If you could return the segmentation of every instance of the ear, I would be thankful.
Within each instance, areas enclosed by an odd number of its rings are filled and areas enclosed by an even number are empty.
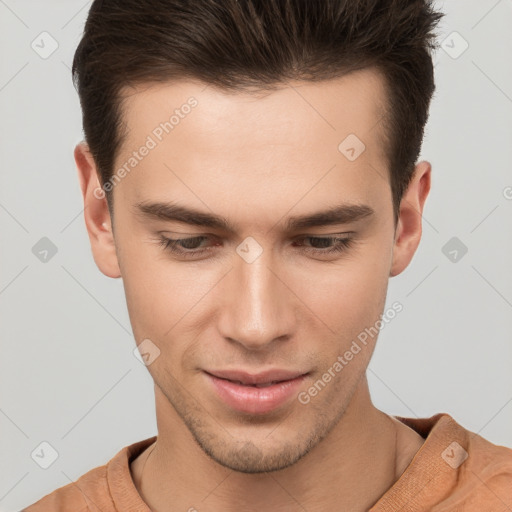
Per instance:
[[[77,167],[79,180],[84,202],[84,216],[93,255],[96,264],[102,273],[109,277],[116,278],[121,277],[120,268],[118,262],[110,214],[104,191],[101,187],[95,162],[86,143],[82,142],[75,147],[74,156]]]
[[[422,229],[422,215],[425,201],[430,190],[431,180],[431,163],[423,161],[415,166],[413,177],[408,187],[401,200],[399,216],[395,233],[395,239],[393,249],[393,260],[390,273],[391,277],[400,274],[409,264],[412,259],[421,239]]]

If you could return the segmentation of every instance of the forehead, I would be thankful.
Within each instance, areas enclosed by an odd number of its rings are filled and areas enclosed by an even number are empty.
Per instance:
[[[375,68],[368,68],[334,79],[315,82],[293,81],[274,85],[272,90],[237,91],[222,89],[202,82],[182,80],[160,84],[144,84],[122,89],[122,116],[130,132],[151,132],[153,127],[170,119],[174,111],[181,109],[192,97],[196,99],[198,108],[194,108],[193,116],[187,123],[197,136],[206,133],[211,136],[215,131],[221,136],[231,131],[230,135],[239,134],[239,138],[250,132],[253,138],[269,136],[273,138],[279,125],[282,138],[319,132],[338,131],[338,137],[349,131],[370,142],[370,136],[374,135],[386,108],[386,95],[383,77]],[[301,121],[309,121],[309,126],[296,125]]]
[[[287,82],[275,90],[263,92],[225,91],[197,81],[179,81],[171,83],[145,85],[123,90],[122,115],[127,127],[126,137],[116,161],[118,167],[126,163],[131,155],[151,139],[152,148],[137,164],[137,170],[130,173],[132,200],[144,200],[148,194],[157,192],[163,197],[180,186],[184,193],[199,198],[212,198],[212,189],[218,197],[228,193],[227,186],[247,197],[265,188],[265,193],[278,199],[284,192],[299,196],[306,185],[322,182],[317,188],[325,192],[343,184],[348,195],[363,202],[369,198],[362,196],[372,188],[377,192],[386,176],[381,120],[385,109],[385,93],[383,80],[377,72],[367,69],[338,78],[319,82]]]

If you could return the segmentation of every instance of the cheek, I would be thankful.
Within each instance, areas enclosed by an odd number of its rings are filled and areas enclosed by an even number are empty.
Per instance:
[[[327,265],[323,268],[319,266],[317,272],[311,272],[309,276],[297,277],[296,282],[301,284],[298,294],[307,306],[335,332],[344,332],[362,326],[381,312],[387,289],[388,279],[388,273],[387,262],[377,261],[370,257],[359,258],[355,257],[334,265]]]
[[[207,301],[204,300],[215,286],[218,279],[216,274],[204,271],[189,264],[172,262],[162,249],[139,241],[123,248],[124,259],[122,269],[126,300],[133,331],[138,341],[145,338],[153,338],[163,350],[171,345],[178,350],[181,336],[176,336],[177,333],[183,334],[191,320],[201,314]],[[172,338],[173,344],[167,343]]]
[[[382,246],[377,243],[371,247],[368,242],[356,255],[336,265],[327,266],[321,271],[315,273],[314,278],[306,278],[299,294],[314,314],[315,322],[309,329],[318,333],[325,333],[322,360],[322,365],[327,369],[335,363],[338,356],[347,355],[347,365],[341,373],[345,376],[335,380],[338,382],[353,378],[348,375],[356,376],[359,368],[366,366],[377,340],[378,332],[375,327],[382,315],[386,299],[390,258],[383,258]]]

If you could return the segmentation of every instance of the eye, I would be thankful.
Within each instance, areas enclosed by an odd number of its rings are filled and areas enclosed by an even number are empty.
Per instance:
[[[344,251],[351,247],[353,239],[349,237],[319,237],[307,236],[299,239],[299,246],[304,247],[301,241],[306,240],[312,242],[313,247],[306,247],[303,249],[307,252],[315,252],[319,254],[324,254],[339,253]]]
[[[195,256],[211,250],[207,248],[197,249],[198,245],[204,240],[209,238],[206,236],[199,236],[181,239],[172,239],[161,235],[160,240],[160,245],[166,250],[180,256]]]
[[[353,243],[353,238],[333,236],[325,237],[303,236],[294,240],[294,244],[299,247],[302,252],[318,255],[328,255],[337,253],[341,253],[349,249]],[[174,239],[161,235],[159,237],[159,245],[171,253],[184,258],[201,256],[213,250],[215,245],[221,245],[218,242],[208,246],[201,247],[202,243],[213,237],[202,235],[193,237],[178,239]],[[308,241],[308,243],[303,242]]]

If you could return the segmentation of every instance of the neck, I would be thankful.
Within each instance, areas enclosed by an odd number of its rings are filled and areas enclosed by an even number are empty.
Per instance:
[[[158,433],[157,441],[134,461],[131,468],[135,485],[142,498],[154,512],[201,509],[206,506],[210,512],[222,512],[246,509],[249,502],[255,510],[287,511],[291,512],[307,510],[311,512],[338,508],[342,503],[345,510],[360,511],[368,510],[397,480],[421,445],[423,439],[412,430],[378,410],[371,403],[367,381],[363,378],[342,418],[330,433],[297,463],[282,470],[265,473],[249,474],[233,471],[217,463],[205,454],[197,444],[186,427],[156,386],[155,391],[157,407]]]

